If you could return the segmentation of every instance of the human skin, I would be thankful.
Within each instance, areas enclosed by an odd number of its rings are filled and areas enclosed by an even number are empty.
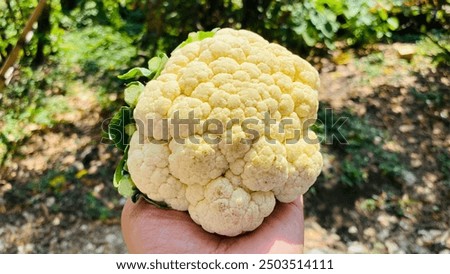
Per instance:
[[[214,253],[219,254],[230,253],[241,254],[248,253],[253,254],[276,253],[302,253],[304,240],[304,226],[303,203],[302,196],[291,203],[277,203],[275,209],[256,230],[234,237],[228,237],[206,232],[198,225],[194,223],[187,212],[157,208],[141,199],[135,204],[128,200],[124,207],[121,220],[123,237],[130,253],[152,253],[159,254],[166,253],[175,254]]]

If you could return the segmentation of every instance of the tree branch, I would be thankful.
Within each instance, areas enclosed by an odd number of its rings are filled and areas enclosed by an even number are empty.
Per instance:
[[[33,24],[37,21],[43,10],[46,5],[46,0],[40,0],[37,6],[28,20],[16,44],[8,56],[4,63],[0,69],[0,90],[2,90],[5,84],[5,79],[4,77],[7,70],[15,63],[19,56],[20,51],[23,47],[25,43],[25,39],[27,34],[32,30]]]

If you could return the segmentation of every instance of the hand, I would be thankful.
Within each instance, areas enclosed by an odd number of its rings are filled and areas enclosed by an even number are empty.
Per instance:
[[[209,233],[193,222],[188,213],[172,210],[159,209],[141,199],[134,205],[129,199],[124,207],[122,214],[122,231],[124,239],[130,253],[233,253],[301,253],[303,249],[304,218],[303,213],[303,201],[301,197],[292,203],[286,204],[278,202],[273,213],[264,220],[263,224],[254,231],[235,237],[227,237]]]

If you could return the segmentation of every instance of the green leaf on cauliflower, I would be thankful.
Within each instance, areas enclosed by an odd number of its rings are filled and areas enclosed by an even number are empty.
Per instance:
[[[152,79],[154,79],[158,77],[163,69],[168,60],[168,56],[164,53],[161,53],[159,54],[148,61],[148,67],[151,72],[152,70],[153,75]]]
[[[181,48],[193,42],[198,41],[204,40],[204,39],[213,37],[219,29],[220,28],[216,28],[211,31],[203,31],[193,32],[189,33],[188,38],[183,42],[175,49],[177,49]]]
[[[125,132],[128,136],[132,136],[133,134],[137,129],[136,124],[132,123],[133,124],[129,124],[125,126]]]
[[[163,69],[168,59],[167,55],[163,53],[159,54],[148,61],[148,68],[138,67],[130,69],[129,71],[121,75],[117,76],[120,80],[138,79],[142,77],[148,78],[150,80],[155,78],[159,76],[159,75]]]
[[[125,128],[127,125],[133,123],[132,116],[132,111],[130,107],[122,106],[115,114],[111,120],[108,127],[108,135],[110,140],[112,140],[116,147],[121,150],[125,150],[128,144],[129,138],[130,136],[126,133]]]
[[[124,92],[124,99],[127,104],[131,107],[135,107],[137,103],[138,99],[140,95],[144,89],[144,85],[138,81],[134,81],[130,83],[128,83],[126,88]]]
[[[164,202],[155,201],[151,199],[146,195],[141,192],[136,188],[132,196],[131,197],[132,202],[135,203],[140,199],[138,198],[143,198],[146,202],[157,207],[161,209],[170,209],[170,207]]]
[[[146,68],[137,67],[130,70],[126,73],[118,76],[117,77],[122,80],[135,79],[136,79],[140,77],[144,77],[149,78],[153,72]]]
[[[127,198],[131,197],[136,194],[134,193],[138,190],[137,189],[134,183],[131,178],[127,168],[128,146],[127,146],[125,150],[124,155],[119,163],[116,168],[115,171],[113,178],[113,184],[116,189],[117,187],[118,193]]]
[[[125,197],[134,197],[134,201],[139,197],[139,193],[149,202],[161,208],[167,208],[167,205],[163,203],[161,204],[151,200],[137,190],[130,176],[127,168],[128,148],[128,142],[130,138],[136,130],[136,126],[133,119],[133,109],[137,104],[139,96],[143,91],[145,86],[140,81],[134,81],[127,84],[124,93],[124,100],[130,106],[122,106],[117,113],[115,113],[108,127],[108,136],[110,140],[112,140],[116,147],[124,151],[124,155],[115,170],[113,178],[113,184],[121,195]],[[135,79],[145,77],[150,80],[159,76],[168,60],[168,56],[162,52],[148,61],[148,69],[139,67],[131,69],[126,73],[117,77],[122,80]]]
[[[121,179],[123,178],[123,173],[125,161],[126,161],[125,156],[124,156],[119,163],[116,168],[114,174],[113,179],[113,183],[114,187],[118,188]]]
[[[134,193],[135,188],[136,188],[129,174],[125,174],[121,179],[118,186],[118,193],[127,198],[131,197]]]

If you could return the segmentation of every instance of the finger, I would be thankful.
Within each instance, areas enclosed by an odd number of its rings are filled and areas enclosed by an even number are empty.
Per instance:
[[[270,247],[269,253],[303,253],[304,241],[304,217],[303,196],[299,196],[297,199],[290,203],[279,203],[273,212],[274,218],[280,219],[284,226],[280,226],[280,230],[279,235],[283,235],[279,239],[275,241],[271,248]]]
[[[130,253],[199,253],[206,252],[205,248],[212,245],[210,243],[216,241],[217,235],[205,232],[202,228],[193,222],[187,212],[165,209],[160,209],[141,200],[134,204],[129,199],[126,203],[122,212],[122,231],[125,242]],[[213,248],[216,245],[212,244]]]

